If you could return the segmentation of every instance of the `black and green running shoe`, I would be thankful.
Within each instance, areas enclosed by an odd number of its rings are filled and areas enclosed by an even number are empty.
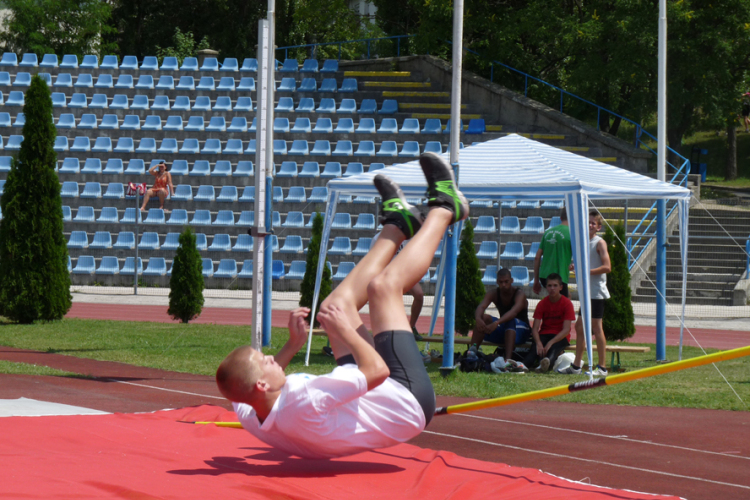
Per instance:
[[[377,173],[374,179],[374,184],[383,199],[380,220],[381,225],[392,224],[396,226],[403,232],[407,239],[413,237],[421,226],[423,216],[419,210],[407,202],[403,193],[398,185],[386,176]]]
[[[440,207],[445,208],[453,212],[455,215],[454,223],[469,217],[469,205],[466,199],[456,186],[453,170],[449,164],[440,156],[432,152],[422,153],[419,161],[428,184],[427,194],[429,207]]]

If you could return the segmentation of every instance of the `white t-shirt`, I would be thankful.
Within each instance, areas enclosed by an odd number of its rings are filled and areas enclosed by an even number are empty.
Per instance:
[[[233,403],[234,409],[244,428],[263,442],[290,454],[305,458],[331,458],[349,455],[368,450],[388,447],[408,440],[420,434],[426,424],[424,412],[416,399],[406,387],[390,378],[373,390],[368,391],[365,376],[353,363],[335,368],[330,374],[319,376],[300,373],[289,375],[279,397],[264,422],[260,423],[253,408],[245,403]]]

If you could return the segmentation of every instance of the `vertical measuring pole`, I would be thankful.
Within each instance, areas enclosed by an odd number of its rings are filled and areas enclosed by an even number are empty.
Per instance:
[[[451,104],[450,161],[458,184],[458,169],[460,141],[462,64],[463,0],[454,0],[453,32],[453,50]],[[454,365],[455,302],[456,298],[456,261],[457,253],[458,225],[448,229],[446,236],[446,261],[443,358],[442,370],[449,371],[453,369]]]
[[[268,130],[266,109],[267,105],[268,81],[266,77],[269,65],[268,58],[269,27],[267,20],[259,20],[258,65],[257,111],[255,185],[255,200],[254,205],[255,217],[253,225],[254,242],[253,253],[252,306],[252,339],[251,344],[254,349],[260,350],[262,346],[263,301],[265,265],[265,237],[258,236],[267,233],[266,222],[266,165],[266,156],[268,152],[266,146],[266,134]]]
[[[667,99],[667,85],[666,81],[667,71],[667,9],[666,0],[660,0],[659,5],[658,70],[658,89],[657,172],[658,180],[666,183],[666,155]],[[656,282],[657,287],[656,302],[656,361],[666,361],[666,202],[663,198],[657,201]]]
[[[135,212],[135,246],[134,269],[134,295],[138,295],[138,251],[139,223],[140,216],[141,212],[140,210],[139,193],[138,187],[136,185],[135,194],[135,199],[136,203]]]
[[[274,115],[275,69],[275,0],[268,0],[268,43],[266,47],[267,61],[265,77],[266,81],[266,104],[265,108],[266,120],[265,147],[266,151],[265,156],[266,207],[265,220],[266,233],[272,233],[273,191],[274,158],[273,149],[274,135],[273,131]],[[272,234],[265,235],[264,279],[262,337],[262,346],[269,346],[271,341],[272,291],[272,273],[273,253]]]

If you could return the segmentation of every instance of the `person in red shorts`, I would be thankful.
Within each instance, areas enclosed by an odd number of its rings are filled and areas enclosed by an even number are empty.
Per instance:
[[[535,372],[542,373],[548,372],[551,367],[569,344],[571,325],[575,318],[575,313],[572,301],[561,294],[562,284],[562,277],[554,272],[547,276],[546,288],[549,295],[541,300],[534,311],[534,323],[532,329],[532,336],[534,344],[524,360],[526,366],[531,367],[540,362]]]

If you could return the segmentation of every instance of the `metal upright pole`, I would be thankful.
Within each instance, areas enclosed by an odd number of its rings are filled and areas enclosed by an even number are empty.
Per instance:
[[[271,342],[272,290],[272,271],[273,257],[272,232],[274,155],[273,150],[274,134],[273,130],[274,116],[275,68],[275,0],[268,0],[268,34],[267,59],[268,63],[266,77],[267,81],[266,104],[266,124],[267,128],[266,139],[266,166],[265,170],[266,176],[266,218],[265,225],[269,234],[265,235],[264,282],[262,335],[263,346],[268,346]]]
[[[139,227],[138,222],[140,217],[140,211],[139,192],[136,186],[135,198],[136,202],[135,215],[135,246],[134,269],[134,295],[138,295],[138,272],[137,274],[138,266],[137,267],[138,260],[138,245]]]
[[[656,361],[666,361],[666,202],[663,198],[657,201],[656,282],[657,287],[656,308]],[[667,98],[666,83],[667,61],[667,11],[666,0],[660,0],[659,7],[659,37],[658,60],[658,117],[657,176],[660,181],[666,181],[666,150]]]
[[[461,107],[462,59],[463,13],[463,0],[454,0],[453,33],[453,51],[451,103],[450,160],[457,182],[459,181],[459,162]],[[443,362],[441,370],[448,372],[454,368],[454,342],[455,320],[456,282],[456,263],[458,234],[455,226],[447,230],[445,294]]]

